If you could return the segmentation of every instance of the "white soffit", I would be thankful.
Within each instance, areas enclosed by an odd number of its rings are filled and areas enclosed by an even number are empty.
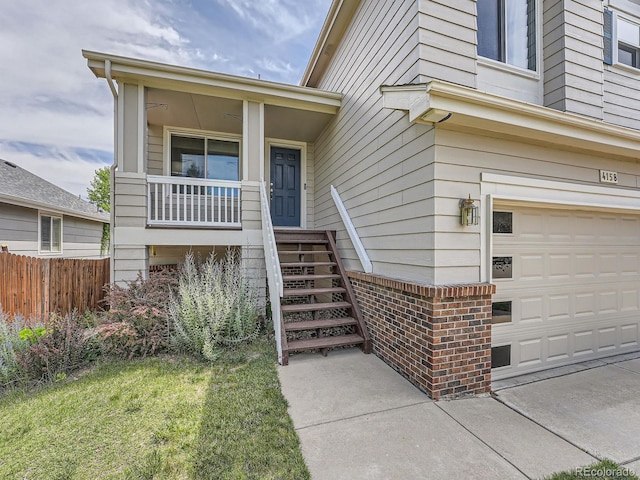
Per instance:
[[[574,150],[594,152],[640,160],[640,131],[615,125],[586,117],[520,101],[444,82],[434,80],[426,84],[394,86],[382,86],[380,90],[383,96],[383,107],[408,111],[410,122],[431,124],[446,123],[446,128],[457,129],[470,129],[494,136],[514,137],[523,139],[528,143],[550,144]]]

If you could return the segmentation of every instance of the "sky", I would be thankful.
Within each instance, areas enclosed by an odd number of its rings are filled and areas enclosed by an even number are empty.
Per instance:
[[[113,99],[105,79],[96,78],[88,68],[80,51],[84,49],[250,77],[295,84],[299,83],[330,4],[327,0],[0,0],[0,159],[8,160],[85,199],[87,189],[96,169],[113,163]]]

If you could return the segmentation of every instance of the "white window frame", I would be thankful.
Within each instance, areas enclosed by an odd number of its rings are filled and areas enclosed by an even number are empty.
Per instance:
[[[542,0],[534,0],[535,4],[535,37],[536,43],[535,47],[536,61],[536,69],[525,68],[502,61],[479,55],[477,55],[477,61],[488,67],[498,70],[503,70],[510,73],[528,78],[532,78],[538,80],[540,76],[543,55],[542,46],[542,26],[543,22],[542,11]]]
[[[238,177],[238,181],[242,181],[244,176],[244,164],[242,144],[242,135],[237,135],[212,131],[183,128],[182,127],[164,126],[163,131],[163,148],[164,152],[163,171],[163,175],[167,176],[171,176],[171,135],[178,135],[195,138],[205,138],[209,139],[234,142],[238,143],[239,168]],[[215,181],[213,178],[209,180]]]
[[[634,18],[623,14],[619,16],[618,12],[614,11],[613,18],[613,31],[612,35],[614,43],[613,59],[613,63],[617,66],[640,73],[640,18]],[[618,37],[618,21],[620,20],[629,23],[638,28],[638,43],[635,45],[631,45],[625,42],[621,42]],[[636,65],[630,65],[619,61],[619,57],[620,45],[621,43],[628,48],[635,50],[636,60]]]
[[[622,20],[640,27],[640,5],[624,0],[609,0],[605,2],[605,7],[609,8],[612,13],[612,66],[640,75],[640,42],[636,46],[638,66],[634,67],[624,63],[619,62],[618,51],[619,53],[618,28],[618,17]]]
[[[52,212],[42,211],[38,211],[38,251],[40,255],[62,255],[63,253],[64,226],[63,215],[57,214]],[[55,219],[60,219],[60,240],[59,242],[60,246],[60,250],[47,250],[43,249],[42,240],[42,233],[41,224],[43,217],[48,217],[52,220]],[[50,229],[53,231],[53,228]]]

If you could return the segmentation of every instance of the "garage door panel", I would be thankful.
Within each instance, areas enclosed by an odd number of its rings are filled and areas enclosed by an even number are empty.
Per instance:
[[[621,338],[620,343],[622,347],[638,347],[640,340],[638,337],[639,328],[637,323],[629,323],[631,324],[622,325],[620,330]]]
[[[497,289],[493,302],[511,302],[511,317],[502,317],[503,323],[493,325],[492,340],[494,346],[510,345],[511,365],[493,370],[494,378],[501,378],[627,351],[637,350],[640,345],[640,219],[638,215],[522,207],[503,209],[512,212],[513,234],[492,234],[493,256],[500,258],[500,265],[510,264],[510,278],[494,278]],[[497,203],[495,211],[503,211]]]

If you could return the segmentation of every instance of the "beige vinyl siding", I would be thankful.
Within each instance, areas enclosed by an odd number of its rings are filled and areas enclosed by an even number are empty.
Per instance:
[[[543,3],[543,36],[544,88],[544,105],[561,111],[565,110],[565,101],[564,92],[565,88],[563,56],[564,40],[563,8],[564,4],[563,0],[548,0]]]
[[[163,127],[156,125],[149,125],[147,131],[147,167],[146,172],[150,175],[164,175],[163,141]]]
[[[241,218],[243,230],[260,230],[262,226],[261,223],[261,215],[260,192],[258,184],[248,184],[244,183],[242,188],[241,197],[242,197],[241,206]]]
[[[458,200],[469,195],[473,198],[479,198],[481,173],[486,172],[508,174],[540,179],[594,185],[599,185],[599,169],[606,165],[606,169],[617,171],[619,180],[618,187],[636,189],[640,178],[640,167],[632,163],[573,152],[558,150],[496,138],[438,129],[436,135],[436,193],[437,197],[435,225],[436,229],[436,262],[438,283],[473,281],[478,281],[480,274],[480,227],[460,227],[458,220]]]
[[[147,184],[144,175],[131,174],[116,172],[115,177],[115,227],[146,227]]]
[[[420,62],[419,66],[420,82],[425,82],[434,79],[443,80],[473,88],[476,88],[476,2],[472,0],[419,0],[419,52]]]
[[[611,123],[635,129],[640,129],[640,96],[638,93],[640,89],[640,70],[636,72],[632,72],[616,66],[606,67],[604,74],[605,81],[604,86],[604,120]]]
[[[377,89],[381,84],[412,83],[418,79],[417,57],[418,11],[416,2],[408,2],[400,0],[364,0],[360,4],[353,19],[335,53],[331,62],[317,88],[331,91],[346,92],[344,88],[345,76],[349,79],[350,87],[349,94],[362,95],[367,90],[373,88]],[[389,62],[398,65],[405,61],[405,68],[400,77],[396,78],[398,67],[392,69],[393,76],[385,77],[380,75],[380,71],[386,68]],[[375,84],[371,83],[371,74],[380,81]]]
[[[314,215],[315,211],[315,177],[314,144],[307,144],[306,149],[307,158],[306,167],[306,184],[306,198],[307,220],[306,228],[313,228],[315,224],[315,219]]]
[[[545,4],[543,14],[543,41],[545,78],[544,83],[544,104],[549,107],[598,119],[603,119],[603,64],[602,60],[603,40],[603,25],[602,2],[595,0],[578,1],[574,0],[564,0]]]
[[[69,258],[102,258],[101,251],[102,223],[68,216],[66,214],[63,218],[63,256]]]
[[[123,284],[123,282],[134,280],[137,278],[139,272],[146,276],[148,272],[148,266],[149,262],[148,255],[148,248],[144,245],[116,245],[114,251],[114,255],[112,260],[114,272],[114,281],[119,284]]]
[[[7,245],[10,253],[35,256],[38,255],[38,213],[36,210],[8,204],[0,203],[0,245]]]

